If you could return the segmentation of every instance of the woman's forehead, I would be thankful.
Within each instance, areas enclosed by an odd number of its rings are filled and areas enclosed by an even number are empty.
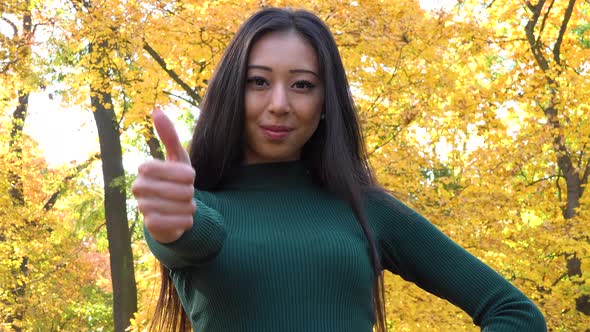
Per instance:
[[[319,69],[318,57],[314,48],[308,40],[301,34],[292,30],[282,31],[271,32],[264,35],[253,44],[248,59],[248,66],[251,67],[255,66],[259,67],[278,68],[286,69],[290,70],[295,69],[299,69],[311,71],[318,73]]]

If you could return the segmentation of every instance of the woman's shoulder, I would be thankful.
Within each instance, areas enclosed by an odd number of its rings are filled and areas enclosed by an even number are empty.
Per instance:
[[[417,215],[417,212],[399,198],[400,195],[381,187],[374,186],[364,190],[364,199],[368,212],[371,213],[385,214],[386,217],[392,215],[400,217],[408,217]]]

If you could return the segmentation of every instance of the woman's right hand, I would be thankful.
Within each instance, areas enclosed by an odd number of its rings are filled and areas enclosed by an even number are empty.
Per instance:
[[[139,210],[143,214],[145,227],[152,237],[160,243],[170,243],[181,237],[183,233],[193,226],[193,216],[196,210],[196,204],[193,199],[195,172],[192,167],[188,153],[182,146],[173,124],[165,114],[159,109],[155,109],[152,113],[153,122],[157,132],[166,149],[166,160],[151,160],[139,165],[138,175],[131,188],[133,194],[137,200]]]

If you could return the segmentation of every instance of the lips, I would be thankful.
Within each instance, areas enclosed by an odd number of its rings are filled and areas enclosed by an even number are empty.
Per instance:
[[[288,132],[293,130],[293,128],[285,126],[264,125],[259,126],[265,130],[268,130],[278,132]]]
[[[271,140],[281,140],[287,137],[289,134],[293,129],[293,128],[285,126],[265,125],[261,125],[260,128],[262,129],[264,136]]]

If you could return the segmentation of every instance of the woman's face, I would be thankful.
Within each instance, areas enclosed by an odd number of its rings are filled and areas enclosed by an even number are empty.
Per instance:
[[[292,31],[267,33],[253,45],[249,55],[245,93],[245,131],[246,137],[245,164],[299,160],[303,146],[314,133],[319,123],[324,101],[324,87],[320,77],[318,59],[314,49],[299,33]]]

